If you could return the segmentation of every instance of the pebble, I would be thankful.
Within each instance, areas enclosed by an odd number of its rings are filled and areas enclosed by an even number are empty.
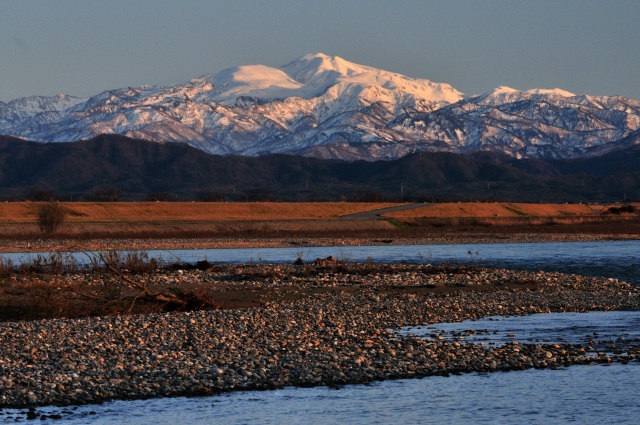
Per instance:
[[[418,327],[440,322],[453,322],[493,315],[518,315],[550,312],[624,309],[640,307],[640,288],[621,281],[556,273],[501,270],[467,267],[434,267],[422,265],[378,265],[346,263],[334,267],[249,265],[207,270],[162,271],[144,276],[149,282],[166,279],[184,282],[218,282],[273,289],[350,287],[349,291],[318,290],[313,296],[291,301],[263,301],[260,307],[242,309],[0,323],[0,408],[99,403],[108,400],[210,394],[229,391],[274,389],[289,386],[336,386],[390,379],[464,373],[563,367],[576,364],[640,361],[638,347],[617,354],[588,352],[588,345],[510,343],[500,347],[447,340],[441,337],[424,339],[412,336],[401,336],[390,330],[406,326]],[[378,291],[382,285],[398,288],[426,287],[466,287],[451,291]],[[102,278],[87,274],[71,277],[93,282]],[[467,290],[478,284],[485,285],[482,291]],[[508,288],[504,282],[516,284]]]

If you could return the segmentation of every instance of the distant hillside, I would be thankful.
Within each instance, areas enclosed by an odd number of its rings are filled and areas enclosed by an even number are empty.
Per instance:
[[[115,135],[103,135],[87,141],[62,143],[36,143],[5,136],[0,136],[0,191],[2,199],[11,200],[56,198],[61,199],[84,200],[246,200],[329,201],[350,200],[373,201],[384,199],[393,200],[489,200],[539,202],[583,202],[640,199],[640,145],[611,152],[599,157],[568,160],[517,159],[498,153],[477,153],[466,155],[440,152],[415,154],[393,161],[351,162],[284,155],[270,155],[258,157],[222,156],[208,154],[185,144],[148,142]]]

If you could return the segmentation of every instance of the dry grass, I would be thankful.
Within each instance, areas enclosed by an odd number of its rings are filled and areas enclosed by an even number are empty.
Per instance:
[[[539,204],[517,203],[443,203],[441,204],[426,205],[420,208],[386,214],[385,217],[392,217],[398,219],[425,218],[473,218],[508,217],[569,217],[598,215],[607,208],[600,205],[568,204]]]
[[[74,223],[109,222],[184,221],[253,221],[276,220],[304,220],[337,218],[343,215],[389,207],[397,204],[379,203],[274,203],[270,202],[250,203],[213,203],[191,202],[137,202],[125,203],[75,202],[60,204],[68,210],[67,221]],[[26,202],[0,203],[0,222],[11,223],[28,223],[35,222],[38,203]]]
[[[619,206],[574,205],[570,204],[460,203],[425,205],[415,209],[387,214],[394,219],[340,220],[342,215],[389,207],[398,204],[370,203],[78,203],[63,203],[69,211],[62,231],[43,239],[35,221],[38,203],[0,203],[0,252],[25,252],[38,249],[72,251],[116,249],[130,249],[132,243],[140,249],[161,249],[245,246],[285,246],[301,244],[344,244],[346,239],[365,243],[381,240],[406,240],[442,238],[448,241],[451,236],[484,233],[503,237],[505,233],[639,235],[640,231],[640,204]]]
[[[191,221],[264,221],[333,219],[344,215],[390,207],[398,204],[386,203],[349,203],[345,202],[309,203],[239,202],[233,203],[173,202],[75,202],[61,204],[68,212],[66,221],[72,223],[144,222]],[[570,217],[598,215],[607,210],[609,206],[577,204],[484,203],[443,203],[429,205],[409,210],[385,214],[385,217],[400,219],[424,218],[505,217]],[[0,203],[0,223],[35,223],[39,203],[30,202]],[[640,210],[640,204],[635,207]]]
[[[636,226],[640,221],[640,204],[622,206],[618,205],[551,204],[505,203],[445,203],[441,204],[427,205],[420,208],[386,214],[384,215],[412,227],[435,228],[494,228],[494,231],[505,231],[507,227],[514,227],[522,229],[526,227],[555,228],[560,225],[567,226],[575,230],[582,225],[595,225],[609,227],[611,232],[615,234],[614,227],[623,227]]]

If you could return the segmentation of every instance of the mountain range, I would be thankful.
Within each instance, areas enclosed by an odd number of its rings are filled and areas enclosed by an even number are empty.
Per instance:
[[[328,159],[357,160],[394,160],[416,152],[450,152],[454,153],[493,152],[517,158],[558,159],[593,157],[640,144],[640,101],[617,96],[576,95],[560,89],[536,89],[523,91],[502,87],[481,95],[465,95],[448,84],[433,82],[361,65],[319,53],[306,55],[278,68],[257,65],[239,66],[199,77],[179,85],[129,87],[106,91],[87,98],[80,98],[62,94],[50,97],[27,97],[0,104],[0,133],[38,142],[66,142],[91,139],[100,134],[114,134],[156,142],[183,142],[209,154],[253,156],[279,153]]]

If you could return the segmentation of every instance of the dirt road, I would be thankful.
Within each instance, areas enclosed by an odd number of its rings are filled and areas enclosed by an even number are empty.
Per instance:
[[[386,208],[345,215],[340,218],[350,220],[368,219],[372,219],[381,218],[382,215],[388,213],[408,210],[423,207],[430,204],[426,203],[416,203],[412,204],[409,204]]]

